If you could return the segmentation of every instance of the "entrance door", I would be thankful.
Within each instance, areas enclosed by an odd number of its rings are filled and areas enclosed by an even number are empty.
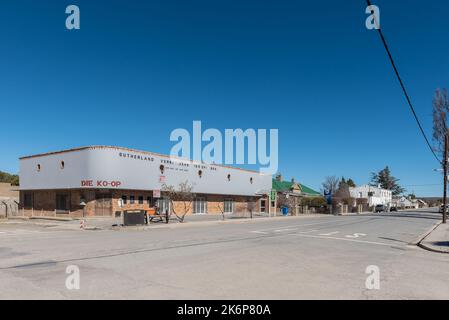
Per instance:
[[[95,215],[98,216],[112,216],[112,198],[111,194],[107,193],[97,193],[96,195],[95,210]]]
[[[206,214],[207,212],[207,203],[205,199],[203,198],[197,198],[194,200],[193,207],[193,212],[196,214]]]
[[[266,213],[267,211],[267,206],[266,208],[267,200],[263,199],[261,199],[260,202],[260,209],[261,213]]]

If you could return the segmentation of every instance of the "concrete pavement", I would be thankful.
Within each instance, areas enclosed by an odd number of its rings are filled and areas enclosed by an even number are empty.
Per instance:
[[[177,227],[119,232],[108,230],[91,231],[69,230],[56,226],[0,224],[0,298],[21,299],[25,298],[38,299],[112,299],[302,299],[449,299],[449,256],[425,251],[411,244],[440,220],[437,212],[420,211],[392,214],[375,214],[356,216],[330,216],[244,221],[236,223],[187,224]],[[69,290],[65,287],[67,266],[76,265],[80,271],[80,290]],[[369,266],[377,266],[380,272],[380,290],[370,290],[366,285]]]
[[[420,241],[419,246],[427,250],[440,253],[449,253],[449,224],[440,224],[434,227],[425,238]]]

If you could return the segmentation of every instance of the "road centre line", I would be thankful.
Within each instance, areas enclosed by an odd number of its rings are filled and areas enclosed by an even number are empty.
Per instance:
[[[344,238],[342,238],[326,236],[320,236],[301,234],[289,234],[287,235],[294,236],[302,237],[315,238],[324,239],[335,240],[346,241],[360,243],[370,244],[384,246],[392,246],[392,244],[378,242],[359,240]]]
[[[319,225],[327,224],[331,223],[335,223],[335,221],[330,221],[326,222],[316,223],[309,224],[305,224],[291,225],[283,227],[275,227],[262,229],[256,230],[259,231],[264,231],[277,230],[290,228],[295,227],[303,227]]]

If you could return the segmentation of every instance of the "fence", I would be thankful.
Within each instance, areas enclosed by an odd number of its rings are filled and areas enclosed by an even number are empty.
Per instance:
[[[0,218],[5,218],[19,215],[19,213],[18,202],[12,199],[0,199]]]

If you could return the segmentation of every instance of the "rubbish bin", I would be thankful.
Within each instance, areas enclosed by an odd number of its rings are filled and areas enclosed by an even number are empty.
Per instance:
[[[282,207],[282,215],[287,216],[288,216],[288,207]]]
[[[145,211],[141,210],[129,210],[124,212],[124,224],[125,226],[144,225],[146,216]]]

